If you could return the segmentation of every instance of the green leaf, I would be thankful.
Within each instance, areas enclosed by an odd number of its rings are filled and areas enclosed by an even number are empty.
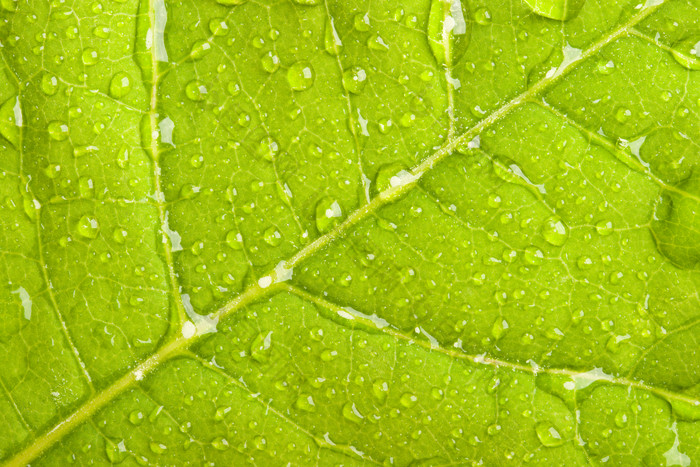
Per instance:
[[[700,4],[694,0],[589,0],[585,1],[475,0],[388,2],[197,0],[111,0],[84,2],[0,0],[0,421],[0,459],[7,465],[125,464],[180,465],[367,465],[693,465],[700,461],[700,147]]]

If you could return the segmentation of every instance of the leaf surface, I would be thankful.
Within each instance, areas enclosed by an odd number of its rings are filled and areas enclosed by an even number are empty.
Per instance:
[[[700,460],[700,171],[700,5],[694,0],[534,0],[370,2],[216,0],[121,0],[90,2],[0,0],[0,78],[0,370],[0,459],[7,464],[257,465],[692,465]]]

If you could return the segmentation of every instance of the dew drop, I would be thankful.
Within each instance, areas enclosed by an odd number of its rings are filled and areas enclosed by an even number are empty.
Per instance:
[[[342,82],[345,89],[349,92],[354,94],[358,94],[362,93],[366,83],[367,77],[365,70],[359,67],[353,67],[343,72]]]
[[[287,78],[289,84],[292,90],[297,91],[303,91],[309,88],[313,85],[315,77],[315,73],[311,64],[305,61],[301,61],[294,64],[288,69]]]
[[[98,62],[99,56],[98,52],[93,48],[87,48],[82,51],[81,58],[84,65],[89,66],[95,65]]]
[[[418,400],[417,396],[411,393],[405,393],[400,397],[399,401],[404,407],[409,408],[414,407],[416,404]]]
[[[134,425],[139,425],[143,422],[144,418],[144,414],[140,411],[136,410],[130,413],[129,417],[129,421]]]
[[[564,441],[560,434],[554,426],[549,422],[540,422],[536,424],[535,428],[537,436],[542,444],[547,447],[555,447],[561,445]]]
[[[123,72],[119,72],[114,74],[111,80],[109,88],[109,94],[114,98],[121,98],[127,95],[130,91],[132,87],[132,81],[128,74]]]
[[[342,209],[338,202],[330,198],[323,198],[316,204],[316,225],[319,232],[323,234],[331,230],[340,223],[343,214]]]
[[[201,101],[205,99],[208,92],[206,87],[202,81],[196,80],[192,80],[186,85],[185,89],[186,97],[192,101]]]
[[[244,4],[247,0],[216,0],[216,3],[226,6],[235,6]]]
[[[212,18],[209,23],[209,29],[211,33],[215,36],[219,36],[219,37],[227,35],[229,31],[227,23],[223,19],[219,18]]]
[[[63,141],[67,139],[69,135],[69,129],[68,125],[63,122],[59,121],[53,121],[48,124],[47,128],[50,138],[56,141]]]
[[[695,169],[689,178],[671,190],[664,190],[656,206],[654,218],[651,225],[651,229],[659,251],[675,265],[684,269],[696,269],[700,264],[700,177]]]
[[[58,90],[58,81],[56,77],[48,73],[44,73],[41,80],[41,89],[43,93],[49,96],[52,96],[56,94]]]
[[[427,35],[430,47],[438,63],[449,65],[457,62],[465,53],[469,43],[471,31],[471,23],[466,1],[458,0],[432,0],[429,13]]]
[[[374,397],[378,402],[383,403],[386,401],[389,391],[388,383],[384,381],[375,381],[372,386],[372,393]]]
[[[334,56],[338,56],[343,46],[342,42],[335,28],[334,22],[332,18],[326,20],[324,36],[324,44],[326,52]]]
[[[230,446],[226,438],[220,437],[216,437],[211,443],[212,447],[217,450],[219,451],[223,451],[228,450]]]
[[[531,8],[533,12],[541,16],[552,19],[561,21],[565,21],[572,18],[577,15],[583,6],[586,0],[524,0],[527,5]]]
[[[120,441],[118,444],[108,440],[105,444],[105,452],[107,457],[110,462],[114,464],[118,464],[124,461],[128,455],[128,452],[125,446],[124,440]]]
[[[226,242],[229,247],[235,250],[243,250],[243,237],[238,231],[232,230],[227,233],[226,238]]]
[[[370,30],[370,20],[368,14],[357,14],[354,18],[353,22],[355,30],[362,32],[366,32]]]
[[[266,52],[261,58],[261,64],[264,70],[269,73],[273,73],[278,70],[280,66],[280,62],[279,57],[272,52]]]
[[[261,363],[269,362],[271,351],[272,335],[272,331],[265,333],[259,333],[255,338],[251,344],[250,350],[250,354],[253,359]]]
[[[693,35],[676,42],[672,47],[671,52],[675,60],[682,66],[691,70],[700,70],[700,35]]]
[[[314,412],[316,409],[315,401],[313,399],[311,395],[305,394],[300,394],[296,400],[294,405],[298,409],[307,412]]]
[[[84,215],[78,220],[77,227],[77,232],[83,237],[90,239],[95,239],[99,232],[100,227],[98,222],[96,218],[91,216]]]
[[[266,243],[271,246],[275,247],[280,245],[282,241],[282,237],[280,232],[275,227],[267,228],[263,234],[263,238]]]
[[[566,241],[568,237],[568,231],[562,220],[555,216],[552,216],[545,220],[541,230],[543,237],[549,244],[556,246],[562,246]]]
[[[601,235],[602,236],[607,236],[613,233],[613,225],[611,221],[607,221],[603,220],[598,222],[595,226],[597,233]]]
[[[344,418],[352,422],[357,424],[361,423],[364,417],[359,411],[356,407],[354,403],[348,402],[343,405],[342,412]]]

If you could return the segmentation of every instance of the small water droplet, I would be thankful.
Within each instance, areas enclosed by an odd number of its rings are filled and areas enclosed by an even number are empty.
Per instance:
[[[97,51],[93,48],[87,48],[82,51],[81,58],[84,65],[89,66],[95,65],[99,59],[99,55]]]
[[[409,408],[414,407],[418,401],[418,397],[415,395],[411,393],[405,393],[400,397],[399,401],[404,407]]]
[[[264,241],[269,245],[275,247],[281,244],[282,240],[281,233],[274,227],[270,227],[264,232],[263,237]]]
[[[273,73],[279,69],[280,65],[280,61],[278,56],[272,52],[266,52],[261,58],[261,64],[264,70],[269,73]]]
[[[368,14],[358,14],[354,16],[353,22],[355,30],[362,32],[366,32],[370,30],[370,20]]]
[[[49,96],[52,96],[56,94],[58,90],[58,79],[54,76],[48,73],[43,73],[41,81],[41,89],[43,93]]]
[[[313,399],[311,395],[305,394],[300,394],[294,404],[297,409],[307,412],[314,412],[316,409],[315,401]]]
[[[345,418],[350,421],[357,424],[361,423],[364,417],[357,408],[354,403],[346,402],[342,409],[342,413]]]
[[[342,209],[338,202],[330,198],[323,198],[317,203],[316,210],[316,225],[319,232],[323,234],[331,230],[340,223],[343,214]]]
[[[226,238],[226,242],[229,247],[235,250],[243,250],[243,237],[238,231],[232,230],[227,233]]]
[[[541,16],[552,19],[561,21],[565,21],[574,17],[579,13],[585,2],[585,0],[524,0],[527,5],[531,8],[533,12]]]
[[[342,42],[335,28],[334,22],[332,18],[326,20],[324,36],[324,43],[326,52],[336,57],[340,52],[343,46]]]
[[[450,65],[459,61],[466,51],[469,43],[471,31],[471,23],[466,0],[432,0],[429,13],[427,33],[430,48],[438,63]]]

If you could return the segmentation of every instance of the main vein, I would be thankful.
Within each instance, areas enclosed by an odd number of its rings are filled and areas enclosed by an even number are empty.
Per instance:
[[[656,4],[643,9],[621,26],[600,38],[574,60],[566,64],[502,106],[458,137],[449,140],[436,151],[413,168],[404,183],[393,186],[380,193],[371,201],[354,211],[334,229],[312,242],[283,263],[285,271],[293,268],[346,233],[355,225],[385,205],[403,196],[416,186],[418,180],[459,147],[476,137],[485,129],[501,119],[523,103],[537,96],[557,82],[579,63],[595,54],[608,44],[627,34],[631,28],[664,4],[666,0],[662,0]],[[64,420],[55,426],[9,460],[8,466],[24,466],[89,418],[124,391],[172,357],[181,354],[201,338],[203,334],[197,333],[189,338],[176,334],[175,339],[161,347],[143,362],[121,377],[107,388],[91,398]],[[223,319],[271,292],[280,290],[281,270],[277,267],[214,313],[214,319]],[[154,70],[150,93],[151,99],[149,113],[151,131],[157,129],[157,72],[156,49],[152,46],[152,59]],[[185,315],[179,292],[170,245],[167,241],[164,245],[171,286],[181,316]],[[160,169],[158,165],[158,141],[152,136],[150,149],[153,156],[154,170],[154,184],[159,197],[161,192]],[[471,361],[494,366],[507,366],[524,371],[532,371],[531,367],[486,358]],[[151,0],[149,4],[149,19],[151,23],[151,30],[155,31],[155,11]],[[160,220],[165,221],[165,205],[159,198],[158,205]],[[549,370],[565,373],[571,370]],[[644,386],[659,393],[664,391]]]

